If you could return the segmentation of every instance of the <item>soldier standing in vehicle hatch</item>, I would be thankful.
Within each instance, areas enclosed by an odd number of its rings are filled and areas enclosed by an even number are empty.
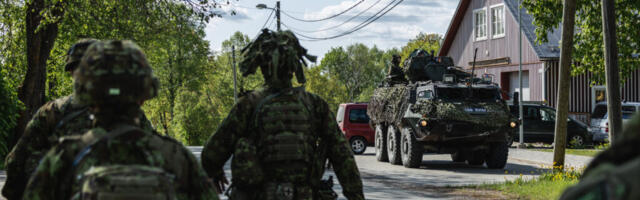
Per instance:
[[[390,85],[402,83],[406,83],[407,81],[404,74],[403,70],[400,66],[401,58],[399,55],[395,54],[392,57],[391,65],[389,67],[387,78],[387,80]]]

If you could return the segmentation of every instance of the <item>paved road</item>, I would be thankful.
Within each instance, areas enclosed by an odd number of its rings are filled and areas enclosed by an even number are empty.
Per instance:
[[[552,154],[548,152],[531,151],[511,148],[508,162],[505,169],[487,169],[483,166],[471,166],[461,163],[453,163],[448,154],[424,154],[421,168],[411,169],[376,161],[373,148],[368,148],[364,154],[355,157],[363,179],[364,188],[367,199],[455,199],[498,198],[494,196],[471,196],[467,193],[461,193],[451,192],[443,186],[458,186],[502,182],[508,180],[513,180],[521,176],[525,178],[532,178],[544,172],[549,171],[542,166],[548,166],[551,162]],[[567,164],[579,167],[589,162],[590,157],[567,155]],[[202,147],[189,147],[196,157],[200,157]],[[334,177],[335,184],[334,188],[339,194],[341,199],[345,199],[341,193],[341,187]],[[4,171],[0,171],[0,187],[4,184],[5,176]],[[227,178],[231,176],[228,162],[225,168]],[[336,176],[329,169],[324,176]]]
[[[488,169],[483,166],[470,166],[463,163],[456,163],[452,162],[449,154],[425,154],[420,168],[410,169],[400,166],[376,161],[373,148],[368,148],[364,155],[356,155],[356,160],[363,179],[364,188],[367,199],[450,199],[483,198],[483,195],[470,197],[466,194],[450,193],[445,190],[438,189],[447,186],[459,186],[503,182],[507,180],[513,180],[521,176],[525,178],[532,178],[548,170],[543,166],[547,166],[552,162],[547,162],[553,154],[546,152],[541,152],[511,148],[509,152],[512,152],[505,169]],[[567,163],[576,166],[587,163],[590,158],[582,156],[576,157],[568,155]],[[334,189],[339,193],[341,199],[346,199],[342,196],[340,186],[334,177],[335,183]],[[189,147],[198,158],[202,147]],[[226,174],[230,177],[229,163],[225,168]],[[335,176],[330,169],[324,176]],[[495,196],[485,198],[496,198]]]

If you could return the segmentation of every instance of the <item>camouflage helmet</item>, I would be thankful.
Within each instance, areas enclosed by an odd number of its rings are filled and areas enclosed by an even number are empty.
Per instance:
[[[138,103],[156,96],[159,84],[157,79],[153,76],[151,68],[142,50],[133,42],[126,40],[121,41],[117,40],[112,41],[96,42],[90,46],[87,50],[74,74],[74,92],[78,101],[88,105],[98,105],[132,103]]]
[[[312,62],[316,62],[316,57],[308,54],[306,49],[302,47],[294,34],[290,31],[281,31],[275,32],[267,29],[263,29],[261,34],[252,42],[242,49],[243,58],[240,62],[239,67],[244,77],[254,73],[259,66],[265,78],[273,80],[286,79],[288,80],[292,77],[289,75],[295,73],[297,81],[302,84],[306,82],[303,71],[303,66],[308,66],[304,58]]]
[[[78,40],[75,44],[71,46],[67,53],[67,57],[65,67],[65,71],[72,73],[78,65],[82,57],[89,46],[93,43],[98,41],[99,40],[88,38],[86,39],[82,39]]]

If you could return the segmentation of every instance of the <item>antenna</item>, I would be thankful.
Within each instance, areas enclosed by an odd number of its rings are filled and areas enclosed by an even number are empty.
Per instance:
[[[474,76],[476,62],[477,50],[479,49],[475,48],[474,53],[473,61],[472,66],[471,80],[471,84],[472,86],[474,82],[475,74]]]

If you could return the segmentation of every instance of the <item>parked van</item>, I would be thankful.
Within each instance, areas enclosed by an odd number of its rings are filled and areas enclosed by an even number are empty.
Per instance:
[[[604,134],[608,134],[608,117],[607,106],[606,102],[599,102],[594,108],[593,113],[592,111],[590,125],[593,131],[598,132]],[[640,102],[622,102],[622,117],[623,123],[627,121],[636,113],[640,110]]]
[[[369,117],[367,114],[367,103],[346,103],[344,104],[340,104],[337,114],[336,119],[340,129],[347,138],[354,153],[355,154],[361,154],[365,152],[367,146],[372,146],[374,141],[374,131],[369,125]]]

